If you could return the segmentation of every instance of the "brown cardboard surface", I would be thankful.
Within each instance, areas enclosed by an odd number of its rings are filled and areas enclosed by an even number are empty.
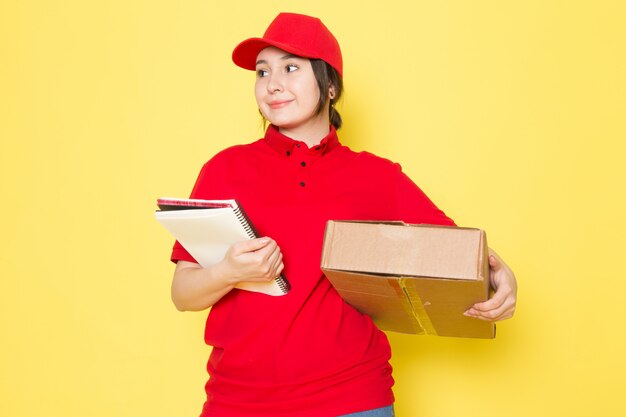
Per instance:
[[[488,251],[485,232],[480,229],[370,222],[330,221],[327,223],[322,258],[322,269],[335,288],[346,301],[363,313],[369,314],[380,329],[406,333],[464,337],[493,338],[495,334],[495,326],[491,323],[464,316],[463,312],[473,304],[487,299],[489,292]]]

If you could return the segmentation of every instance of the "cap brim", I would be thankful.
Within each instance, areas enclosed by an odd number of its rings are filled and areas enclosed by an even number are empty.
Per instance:
[[[312,58],[316,59],[319,57],[309,56],[303,51],[292,46],[277,42],[261,38],[251,38],[241,42],[241,43],[234,48],[232,55],[232,61],[238,66],[245,69],[252,70],[256,70],[257,55],[264,49],[271,46],[281,49],[292,54],[306,58]]]

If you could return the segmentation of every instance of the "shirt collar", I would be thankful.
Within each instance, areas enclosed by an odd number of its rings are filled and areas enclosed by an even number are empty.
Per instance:
[[[264,139],[270,146],[282,155],[286,156],[290,156],[294,146],[308,148],[304,142],[292,139],[280,133],[277,127],[270,124],[266,131]],[[321,155],[325,154],[331,151],[335,148],[340,145],[335,127],[330,124],[330,130],[328,135],[321,140],[320,144],[309,149],[309,152],[313,153],[317,153]]]

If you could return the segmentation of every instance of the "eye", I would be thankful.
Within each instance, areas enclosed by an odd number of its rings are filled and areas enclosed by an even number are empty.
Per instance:
[[[287,70],[287,72],[293,72],[299,69],[299,67],[297,65],[293,64],[288,64],[286,68]]]
[[[258,69],[256,72],[258,77],[261,78],[266,77],[268,75],[268,71],[263,69]]]

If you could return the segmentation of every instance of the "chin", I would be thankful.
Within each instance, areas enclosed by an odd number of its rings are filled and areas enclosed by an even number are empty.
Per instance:
[[[267,115],[263,115],[265,118],[269,123],[278,127],[281,127],[287,124],[289,124],[289,121],[279,117],[280,118],[274,117],[268,117]]]
[[[298,126],[300,124],[290,120],[286,120],[282,119],[278,118],[280,119],[266,119],[272,124],[280,128],[286,129],[290,129]]]

